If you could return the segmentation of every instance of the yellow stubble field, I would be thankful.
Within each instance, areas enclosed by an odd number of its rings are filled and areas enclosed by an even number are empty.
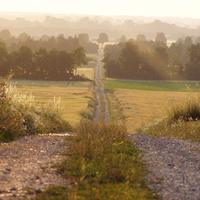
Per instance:
[[[128,132],[129,133],[133,133],[139,128],[142,126],[147,124],[157,119],[163,118],[171,107],[172,105],[179,104],[189,98],[194,98],[196,97],[200,94],[196,92],[192,93],[193,92],[180,92],[158,91],[147,91],[141,90],[119,89],[115,89],[114,93],[115,99],[119,102],[122,112],[125,117],[125,121]]]
[[[34,97],[34,101],[40,103],[40,104],[44,104],[48,102],[56,102],[52,104],[55,105],[60,108],[61,113],[64,118],[73,126],[77,125],[80,121],[81,117],[80,112],[85,109],[86,109],[88,105],[88,101],[92,98],[93,93],[92,92],[92,87],[91,82],[78,82],[56,81],[44,81],[24,80],[11,80],[11,82],[16,84],[17,90],[18,90],[29,95],[30,94]]]

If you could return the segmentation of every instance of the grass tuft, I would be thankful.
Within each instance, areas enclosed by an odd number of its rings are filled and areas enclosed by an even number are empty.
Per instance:
[[[180,104],[173,106],[172,107],[168,112],[168,121],[170,124],[174,122],[183,121],[187,122],[188,121],[196,121],[200,119],[200,107],[199,98],[197,99],[187,100],[184,102]]]
[[[187,99],[182,103],[174,105],[173,104],[169,110],[168,108],[167,116],[162,119],[158,120],[154,123],[151,123],[137,130],[139,131],[136,132],[150,135],[166,137],[179,138],[193,140],[200,141],[200,133],[199,135],[200,127],[200,109],[199,96],[198,98],[188,99]]]

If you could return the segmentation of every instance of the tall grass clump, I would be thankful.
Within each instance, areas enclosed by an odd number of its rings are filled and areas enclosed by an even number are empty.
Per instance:
[[[19,92],[14,85],[9,85],[5,79],[1,79],[0,82],[0,141],[9,141],[14,139],[21,135],[26,135],[42,133],[47,133],[61,131],[68,131],[72,129],[68,122],[64,121],[60,116],[58,110],[54,108],[54,104],[39,105],[35,103],[34,98],[31,94],[27,94]]]
[[[199,98],[197,99],[184,100],[186,101],[177,105],[173,105],[168,111],[168,122],[170,123],[182,121],[188,122],[186,121],[196,121],[200,119],[200,100]]]
[[[199,96],[198,98],[188,99],[182,100],[184,101],[179,104],[173,105],[167,110],[167,116],[163,117],[164,118],[159,120],[155,123],[151,123],[147,125],[139,130],[137,131],[140,133],[148,134],[156,136],[162,136],[167,137],[180,138],[194,140],[200,140],[200,133],[199,135],[200,129],[200,101]]]
[[[132,142],[128,138],[125,127],[111,124],[103,124],[83,123],[76,129],[76,136],[71,138],[71,144],[66,153],[70,157],[62,163],[58,168],[58,170],[66,179],[71,179],[74,185],[69,191],[68,195],[73,194],[74,198],[70,199],[90,199],[95,200],[100,199],[104,200],[115,199],[146,199],[159,199],[152,191],[150,191],[147,187],[143,177],[146,172],[144,167],[140,159],[140,151],[134,147]]]

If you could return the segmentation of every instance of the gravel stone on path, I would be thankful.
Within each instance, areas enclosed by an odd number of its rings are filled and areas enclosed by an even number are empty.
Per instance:
[[[136,147],[144,151],[142,159],[143,158],[147,166],[147,168],[150,172],[146,178],[150,182],[149,187],[154,190],[161,196],[163,200],[200,200],[200,143],[187,140],[171,138],[157,137],[147,135],[139,134],[131,134],[130,137],[134,138]]]

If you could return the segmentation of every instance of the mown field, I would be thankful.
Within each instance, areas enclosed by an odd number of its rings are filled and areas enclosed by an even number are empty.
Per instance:
[[[61,110],[62,115],[68,122],[74,126],[80,122],[81,117],[80,112],[86,109],[89,101],[92,97],[92,81],[85,82],[59,81],[46,81],[24,80],[11,80],[12,84],[16,84],[17,89],[22,92],[28,93],[34,96],[34,101],[38,102],[38,103],[42,104],[46,103],[50,101],[54,101],[56,106]],[[92,75],[92,69],[86,69],[81,69],[80,71],[87,76]]]
[[[109,89],[114,91],[113,94],[116,101],[118,101],[120,108],[119,108],[122,112],[125,118],[125,123],[127,127],[129,133],[133,133],[139,128],[155,120],[160,119],[167,115],[168,112],[172,105],[181,104],[189,98],[191,99],[199,96],[199,87],[198,82],[152,82],[117,80],[107,80],[106,85]]]

